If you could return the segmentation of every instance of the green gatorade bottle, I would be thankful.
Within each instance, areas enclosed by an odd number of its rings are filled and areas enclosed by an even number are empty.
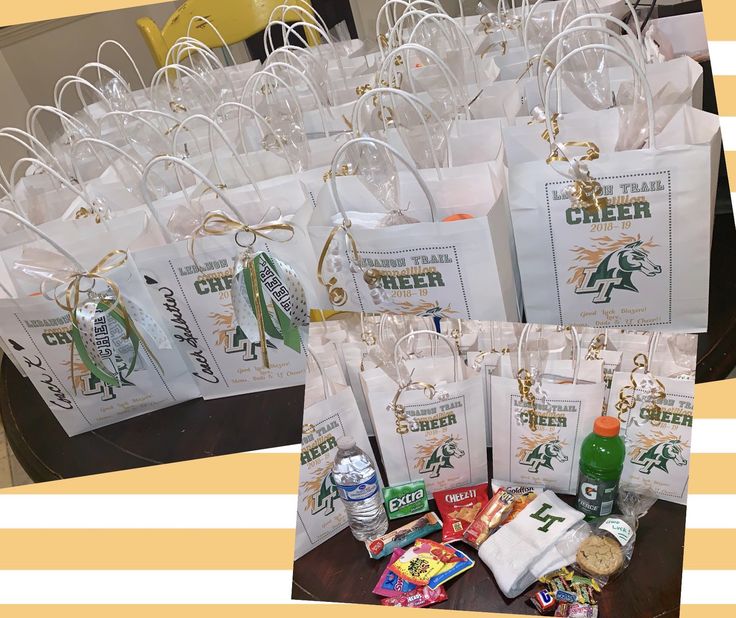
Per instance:
[[[619,436],[620,422],[616,417],[602,416],[595,419],[593,433],[589,434],[582,442],[579,465],[580,471],[577,496],[576,508],[584,514],[587,521],[596,517],[609,515],[612,511],[625,458],[626,450],[624,442]]]

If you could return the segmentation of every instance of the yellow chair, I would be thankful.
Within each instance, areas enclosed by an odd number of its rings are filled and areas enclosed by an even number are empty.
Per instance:
[[[287,4],[306,9],[311,11],[311,2],[280,0],[188,0],[174,12],[161,30],[150,17],[139,18],[136,23],[145,40],[158,67],[163,67],[166,62],[166,56],[170,48],[177,39],[186,35],[191,19],[196,16],[203,16],[212,23],[219,32],[227,45],[238,43],[262,31],[267,27],[272,12],[278,5]],[[222,47],[222,41],[208,24],[200,21],[192,26],[191,35],[213,49]],[[298,21],[316,23],[315,18],[307,19],[303,12],[294,11],[285,15],[284,21],[291,23]],[[312,28],[306,28],[306,40],[312,46],[320,43],[318,35]],[[280,11],[276,17],[281,18]]]

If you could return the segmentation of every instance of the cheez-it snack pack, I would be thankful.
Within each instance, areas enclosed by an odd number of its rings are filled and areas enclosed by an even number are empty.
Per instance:
[[[477,516],[488,500],[488,486],[486,482],[476,485],[435,492],[433,496],[443,522],[442,539],[445,542],[462,539],[464,532]]]

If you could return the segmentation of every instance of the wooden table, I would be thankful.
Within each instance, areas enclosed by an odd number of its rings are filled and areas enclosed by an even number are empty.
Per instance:
[[[6,356],[0,369],[0,414],[8,441],[21,465],[34,481],[39,482],[227,454],[292,444],[300,441],[303,410],[303,386],[208,401],[198,399],[73,437],[68,437],[29,380],[23,378]]]
[[[685,523],[685,507],[659,500],[640,521],[633,558],[628,568],[598,594],[600,618],[673,618],[679,615]],[[381,598],[371,592],[389,561],[388,557],[378,560],[370,559],[364,544],[355,540],[349,530],[344,530],[294,563],[292,597],[301,600],[378,604]],[[473,568],[447,584],[448,600],[432,608],[538,615],[535,609],[527,604],[528,592],[512,600],[506,599],[498,588],[489,569],[477,556],[477,552],[462,542],[457,545],[477,562]],[[391,530],[415,518],[411,517],[391,522]],[[428,536],[431,540],[441,541],[441,531]],[[574,496],[560,496],[567,502],[573,503]],[[430,500],[430,509],[438,513]]]

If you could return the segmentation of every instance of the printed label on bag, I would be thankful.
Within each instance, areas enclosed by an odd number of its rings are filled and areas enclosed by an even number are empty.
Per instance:
[[[189,256],[176,258],[157,249],[137,254],[136,258],[152,297],[166,317],[166,324],[182,355],[187,359],[196,382],[205,398],[217,397],[295,385],[304,383],[305,361],[303,355],[284,345],[277,345],[270,339],[268,345],[269,369],[264,367],[260,341],[250,341],[235,321],[230,291],[232,283],[232,258],[223,251],[197,253],[198,267]]]
[[[348,485],[344,485],[336,484],[337,491],[341,499],[347,502],[361,502],[371,497],[377,493],[379,488],[375,474],[364,483]]]
[[[536,402],[536,429],[533,430],[530,423],[532,410],[531,406],[518,395],[512,395],[510,399],[510,413],[509,444],[514,446],[509,450],[509,463],[510,477],[517,483],[524,483],[573,494],[575,489],[574,477],[576,472],[573,462],[578,443],[580,431],[579,425],[581,404],[580,400],[562,400],[548,399],[544,402]]]
[[[544,190],[557,293],[556,298],[560,324],[583,324],[596,327],[639,329],[670,324],[672,319],[672,194],[670,172],[666,170],[595,178],[601,184],[603,204],[600,208],[573,206],[563,190],[569,185],[568,181],[545,183]]]
[[[625,546],[633,536],[633,530],[626,522],[618,518],[610,518],[600,525],[600,529],[604,530],[612,534],[619,542],[623,546]]]
[[[364,270],[372,269],[378,277],[378,283],[385,292],[393,313],[406,313],[428,317],[471,318],[471,311],[462,277],[462,272],[458,250],[454,245],[440,246],[426,246],[387,251],[360,250],[361,265]],[[370,290],[361,273],[353,273],[351,277],[352,296],[358,299],[361,311],[373,311],[376,306],[371,298]]]
[[[411,419],[409,423],[409,431],[401,436],[403,455],[412,480],[424,480],[428,492],[446,490],[466,483],[472,478],[471,461],[467,452],[469,442],[468,429],[464,420],[466,415],[464,396],[460,395],[440,401],[428,401],[418,404],[405,404],[406,415]]]
[[[638,389],[634,391],[635,405],[628,414],[623,435],[627,450],[627,454],[621,479],[622,483],[653,492],[663,498],[685,499],[687,491],[693,414],[693,384],[670,379],[661,379],[667,392],[664,399],[652,401],[650,394]],[[676,386],[679,382],[681,392],[676,392]]]

